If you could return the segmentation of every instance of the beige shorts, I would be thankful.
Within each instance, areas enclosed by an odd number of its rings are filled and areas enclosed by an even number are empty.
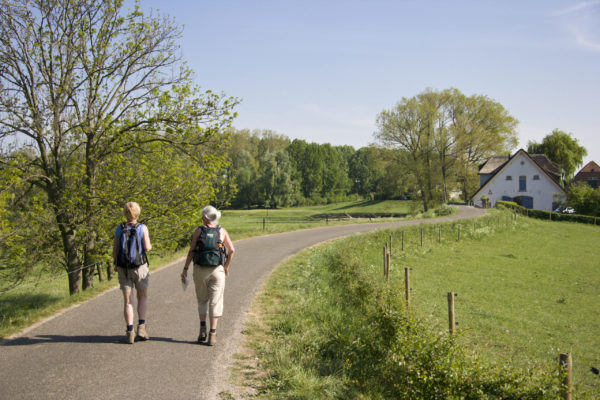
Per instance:
[[[194,271],[193,275],[198,303],[198,311],[200,316],[208,314],[209,317],[221,317],[223,313],[223,298],[226,278],[223,266],[201,266],[194,263]]]
[[[128,269],[120,267],[117,268],[118,272],[119,282],[121,290],[128,288],[132,289],[134,287],[138,290],[146,290],[149,285],[149,266],[147,263],[142,265],[136,269]]]

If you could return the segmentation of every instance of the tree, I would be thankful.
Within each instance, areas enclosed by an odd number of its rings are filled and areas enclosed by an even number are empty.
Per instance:
[[[570,187],[567,196],[567,201],[568,205],[574,208],[577,212],[579,214],[594,216],[600,216],[600,188],[595,189],[585,183],[576,183]]]
[[[71,294],[78,292],[81,267],[96,262],[104,249],[96,248],[102,213],[100,199],[110,187],[101,185],[103,171],[116,160],[129,153],[139,155],[147,145],[160,144],[170,146],[207,167],[221,162],[213,150],[219,146],[221,131],[231,123],[236,99],[224,99],[210,91],[203,93],[192,85],[192,74],[181,61],[176,42],[182,31],[166,17],[144,15],[137,7],[127,15],[122,15],[123,0],[0,0],[0,140],[6,139],[21,144],[21,148],[31,148],[34,156],[19,166],[20,171],[28,171],[24,179],[43,190],[60,234]],[[83,278],[83,289],[92,281],[89,274]]]
[[[261,160],[261,174],[258,183],[262,194],[261,199],[264,203],[265,208],[273,208],[289,206],[292,202],[296,194],[295,191],[296,188],[291,178],[292,174],[292,167],[287,153],[283,150],[277,150],[279,151],[266,153]]]
[[[393,146],[402,151],[406,151],[410,157],[406,159],[405,167],[412,171],[415,175],[425,211],[432,205],[433,200],[434,176],[432,143],[433,129],[433,119],[430,105],[423,101],[423,96],[408,99],[404,98],[393,109],[382,111],[377,117],[378,130],[375,134],[376,139],[385,145]]]
[[[483,96],[476,96],[467,97],[456,89],[448,89],[441,92],[428,90],[410,99],[404,98],[391,110],[384,110],[377,118],[378,130],[374,135],[381,143],[393,146],[409,155],[404,164],[414,174],[426,211],[432,203],[439,201],[446,202],[448,197],[448,178],[455,175],[462,186],[464,199],[468,199],[472,186],[473,176],[476,176],[476,166],[483,160],[497,152],[516,146],[516,130],[517,121],[499,104]]]
[[[574,175],[578,166],[583,163],[583,157],[587,156],[587,151],[584,147],[579,145],[578,140],[570,133],[566,133],[558,129],[554,129],[551,134],[545,136],[541,143],[537,143],[532,141],[528,142],[528,153],[533,154],[545,154],[551,160],[557,163],[563,169],[566,180],[570,180]]]

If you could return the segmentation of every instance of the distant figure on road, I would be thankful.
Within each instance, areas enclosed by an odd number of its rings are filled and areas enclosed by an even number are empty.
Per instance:
[[[229,267],[235,251],[233,244],[226,230],[217,224],[222,214],[212,206],[208,206],[202,209],[202,215],[203,225],[195,230],[181,276],[182,282],[186,283],[188,267],[193,259],[194,267],[193,277],[197,296],[200,325],[200,332],[197,340],[199,344],[204,344],[212,346],[216,343],[216,331],[218,319],[223,314],[223,299],[226,279],[229,275]],[[210,321],[210,330],[207,337],[207,327],[206,323],[207,313]]]
[[[145,225],[137,222],[141,211],[140,206],[135,202],[127,202],[124,207],[124,212],[127,222],[122,223],[117,227],[113,243],[113,261],[118,273],[120,288],[123,294],[124,302],[124,316],[126,324],[126,342],[132,345],[135,340],[149,340],[146,328],[147,292],[149,284],[149,266],[146,252],[152,250],[148,229]],[[138,323],[137,336],[133,330],[134,311],[133,306],[133,290],[134,286],[137,292],[137,301]]]

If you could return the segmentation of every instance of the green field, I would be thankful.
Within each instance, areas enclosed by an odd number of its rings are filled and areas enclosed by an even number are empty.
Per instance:
[[[248,326],[249,341],[268,377],[248,384],[258,386],[263,398],[309,398],[320,391],[327,394],[321,398],[389,398],[400,387],[407,393],[401,383],[405,377],[425,386],[437,380],[444,389],[431,388],[429,394],[413,394],[414,398],[438,397],[455,398],[447,393],[434,390],[461,390],[461,382],[468,382],[475,391],[482,387],[507,390],[503,393],[475,398],[555,398],[559,378],[555,376],[559,352],[573,354],[575,398],[595,398],[600,391],[600,378],[589,370],[600,365],[598,301],[600,297],[599,253],[600,227],[586,225],[543,221],[497,213],[479,220],[444,225],[438,226],[423,226],[423,247],[421,243],[421,227],[405,229],[405,251],[400,250],[401,230],[387,230],[341,240],[335,244],[311,250],[289,261],[272,275],[257,303],[263,315]],[[459,332],[453,339],[459,350],[439,338],[448,337],[447,292],[458,292],[455,303]],[[382,275],[382,247],[391,234],[394,240],[390,282],[385,284]],[[403,331],[389,321],[407,319],[407,329],[421,331],[423,340],[415,344],[397,332]],[[404,308],[404,267],[411,268],[411,307]],[[385,370],[376,376],[360,362],[369,358],[385,365]],[[406,350],[419,355],[408,370],[399,368],[407,357]],[[416,365],[424,365],[422,372],[431,376],[415,375]],[[382,330],[391,332],[391,339],[381,339]],[[377,304],[387,297],[390,309]],[[376,332],[365,332],[364,326],[373,325]],[[433,358],[444,366],[426,364]],[[381,377],[387,370],[393,375],[387,380]],[[413,312],[418,323],[410,322]],[[370,340],[380,345],[365,345]]]
[[[289,208],[270,210],[223,210],[221,223],[229,232],[233,240],[238,240],[246,237],[321,226],[328,224],[341,224],[369,222],[368,219],[347,218],[343,219],[336,218],[326,219],[315,215],[361,212],[406,214],[419,211],[419,204],[408,201],[357,201],[345,203],[320,206]],[[51,274],[34,270],[19,286],[0,294],[0,339],[16,333],[28,326],[69,306],[89,299],[117,285],[116,280],[100,282],[96,281],[94,287],[74,296],[69,296],[66,274],[60,272]],[[153,269],[159,268],[184,255],[187,249],[183,249],[176,253],[159,258],[150,255],[150,263]],[[7,282],[0,282],[0,288],[11,287]],[[423,215],[419,214],[412,217],[426,217],[434,214]],[[265,223],[263,230],[263,218]]]

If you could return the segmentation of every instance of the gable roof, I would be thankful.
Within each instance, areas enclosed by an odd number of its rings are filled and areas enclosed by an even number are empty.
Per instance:
[[[596,179],[596,180],[600,180],[600,166],[593,161],[591,161],[579,171],[574,177],[571,184],[578,182],[585,182]]]
[[[506,163],[515,157],[520,151],[529,156],[528,157],[539,167],[543,169],[548,176],[558,184],[560,184],[561,174],[560,166],[549,159],[543,154],[529,154],[522,149],[521,149],[511,156],[509,155],[492,156],[483,164],[479,166],[479,175],[488,174],[492,174],[494,175],[502,169]]]
[[[496,175],[513,162],[517,155],[521,154],[531,161],[532,164],[544,175],[564,194],[566,194],[565,190],[559,185],[560,174],[555,177],[551,171],[559,171],[558,166],[547,158],[545,155],[541,154],[533,155],[537,158],[534,158],[528,154],[525,150],[519,149],[513,156],[494,156],[480,167],[480,173],[483,174],[481,171],[490,169],[495,165],[497,165],[496,169],[492,171],[492,176],[473,194],[472,198],[474,198],[493,181]],[[499,163],[503,157],[507,157],[509,159],[503,163]],[[546,170],[542,165],[547,165],[550,167],[550,171]],[[491,159],[492,161],[489,168],[486,168],[486,165]],[[555,167],[552,166],[553,163]]]
[[[479,166],[479,174],[492,174],[506,163],[510,159],[510,155],[502,155],[498,156],[493,156],[488,159],[485,163]]]
[[[600,166],[596,163],[593,161],[589,161],[578,173],[578,174],[584,172],[582,173],[587,173],[591,172],[593,173],[600,172]]]

